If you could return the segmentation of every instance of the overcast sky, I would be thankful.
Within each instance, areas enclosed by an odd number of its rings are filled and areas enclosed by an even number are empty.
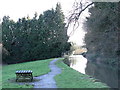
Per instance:
[[[31,19],[33,17],[35,12],[38,12],[36,13],[41,14],[42,12],[52,8],[55,8],[57,2],[60,2],[62,7],[63,13],[64,11],[65,16],[67,16],[69,11],[72,10],[72,7],[75,0],[0,0],[0,18],[1,18],[6,15],[9,15],[10,17],[10,19],[12,19],[16,21],[19,19],[17,18],[27,17],[27,15],[29,15]],[[83,43],[84,34],[85,34],[82,28],[82,24],[80,24],[80,26],[76,31],[72,37],[71,35],[70,41],[72,41],[78,44],[78,45],[82,45]],[[86,11],[86,12],[82,14],[83,18],[88,15],[87,10]],[[69,28],[68,33],[69,35],[69,32],[73,29],[71,28],[73,27]],[[82,0],[85,1],[89,1],[87,0]],[[81,21],[83,21],[82,19]]]
[[[46,10],[53,8],[55,8],[57,2],[60,2],[61,3],[64,14],[65,14],[69,11],[70,11],[74,2],[74,0],[0,0],[0,17],[1,19],[4,15],[8,15],[12,18],[10,19],[18,20],[16,19],[21,18],[28,15],[31,17],[33,17],[35,12],[37,12],[39,14]]]

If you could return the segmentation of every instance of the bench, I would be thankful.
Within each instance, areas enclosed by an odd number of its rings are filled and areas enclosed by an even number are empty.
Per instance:
[[[29,78],[32,82],[33,78],[32,71],[30,70],[20,70],[15,72],[16,76],[16,81],[17,83],[18,79],[22,78],[23,79]]]

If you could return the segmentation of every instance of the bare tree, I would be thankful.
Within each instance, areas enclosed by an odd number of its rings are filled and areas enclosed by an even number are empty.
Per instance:
[[[73,5],[73,10],[70,11],[70,15],[67,17],[68,23],[67,24],[67,28],[71,25],[69,24],[73,24],[73,29],[70,33],[69,36],[71,36],[75,31],[78,27],[79,25],[79,21],[78,21],[83,11],[84,11],[90,6],[94,4],[94,2],[87,2],[83,3],[82,0],[78,1],[75,1]]]

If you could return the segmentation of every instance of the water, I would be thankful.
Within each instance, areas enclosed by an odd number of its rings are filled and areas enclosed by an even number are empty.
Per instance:
[[[104,65],[100,63],[94,63],[89,61],[81,55],[71,55],[69,59],[71,63],[70,62],[70,67],[84,74],[90,75],[91,76],[95,78],[100,80],[101,82],[105,83],[112,88],[118,88],[118,70],[114,69],[110,66]]]
[[[85,74],[85,70],[87,63],[87,59],[85,58],[81,55],[72,55],[71,57],[70,55],[69,61],[70,59],[71,64],[70,62],[70,67],[84,74]]]

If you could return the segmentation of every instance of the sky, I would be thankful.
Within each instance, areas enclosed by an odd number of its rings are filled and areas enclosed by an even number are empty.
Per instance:
[[[2,17],[6,15],[10,16],[10,19],[14,19],[12,20],[16,21],[19,19],[17,18],[27,17],[29,14],[30,19],[31,18],[33,17],[35,12],[38,12],[36,13],[40,14],[49,9],[54,8],[56,7],[56,3],[59,2],[61,3],[62,9],[64,13],[65,16],[67,17],[67,16],[70,10],[71,12],[72,8],[72,7],[75,0],[0,0],[0,19],[2,19]],[[82,22],[83,22],[85,18],[83,17],[88,16],[88,14],[87,9],[82,15],[81,22],[80,20],[80,25],[79,27],[73,35],[71,36],[69,41],[71,41],[77,44],[78,45],[83,45],[83,40],[85,33],[82,27]],[[73,28],[72,27],[72,26],[68,29],[68,35]],[[88,0],[83,0],[86,1]]]

